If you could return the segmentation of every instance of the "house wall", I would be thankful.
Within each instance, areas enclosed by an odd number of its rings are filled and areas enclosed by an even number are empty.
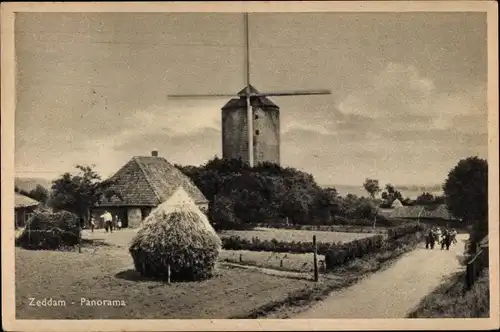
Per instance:
[[[31,207],[23,207],[15,208],[15,212],[14,225],[16,229],[19,228],[25,227],[27,222],[28,221],[30,216],[34,211],[36,209],[36,205]]]
[[[106,211],[110,212],[112,215],[114,219],[117,214],[122,221],[123,227],[127,227],[127,208],[125,207],[107,207],[103,208],[99,207],[100,208],[94,208],[92,212],[93,217],[94,216],[96,223],[96,227],[99,228],[104,228],[104,223],[101,219],[100,216]],[[86,225],[86,227],[90,227],[89,220]]]
[[[139,227],[142,221],[142,217],[141,208],[135,207],[129,207],[127,210],[127,215],[128,227],[131,228],[135,228]]]

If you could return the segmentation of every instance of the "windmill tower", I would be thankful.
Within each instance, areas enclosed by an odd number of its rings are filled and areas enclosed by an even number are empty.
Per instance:
[[[237,94],[237,98],[231,99],[222,109],[222,142],[223,158],[232,159],[241,159],[248,163],[251,167],[258,163],[269,162],[280,164],[280,108],[266,97],[275,96],[324,95],[331,94],[330,90],[318,90],[275,92],[259,92],[250,83],[250,54],[248,13],[244,13],[245,41],[245,87]],[[197,95],[170,95],[169,97],[177,98],[230,97],[236,97],[232,94],[217,94],[205,95],[199,94]]]
[[[254,165],[264,162],[268,162],[280,164],[280,108],[269,99],[263,96],[250,98],[251,114],[251,127],[253,130],[253,149]],[[228,159],[240,159],[245,162],[249,162],[249,152],[250,144],[249,140],[246,97],[245,94],[246,88],[237,93],[241,97],[232,99],[222,108],[222,146],[223,158]],[[251,84],[250,93],[259,93]]]

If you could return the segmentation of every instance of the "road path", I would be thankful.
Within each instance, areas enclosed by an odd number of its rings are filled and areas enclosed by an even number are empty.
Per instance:
[[[449,251],[441,251],[440,247],[431,251],[421,247],[405,255],[386,270],[374,274],[354,285],[343,290],[333,293],[323,301],[317,303],[307,310],[294,317],[302,319],[307,318],[344,318],[348,319],[359,318],[405,318],[410,311],[419,304],[423,297],[429,293],[443,282],[443,278],[464,268],[459,264],[459,257],[463,255],[467,235],[460,233],[457,237],[458,244],[452,245]]]

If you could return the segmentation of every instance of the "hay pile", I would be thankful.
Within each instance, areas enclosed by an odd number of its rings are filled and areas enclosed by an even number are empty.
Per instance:
[[[168,275],[168,266],[170,266],[170,281],[191,281],[208,279],[213,276],[217,259],[221,248],[221,241],[205,215],[193,204],[171,205],[167,202],[154,210],[146,219],[131,244],[129,251],[134,261],[135,269],[145,277],[166,280]]]
[[[79,220],[77,216],[69,212],[65,211],[54,213],[43,211],[36,211],[33,216],[29,219],[24,230],[16,240],[16,244],[26,249],[37,250],[52,250],[63,249],[77,245],[81,238],[81,231],[79,225]]]

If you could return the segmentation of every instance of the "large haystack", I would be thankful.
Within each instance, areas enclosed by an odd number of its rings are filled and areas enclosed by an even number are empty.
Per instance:
[[[170,266],[170,280],[175,281],[191,281],[212,278],[221,247],[221,241],[206,217],[194,203],[184,201],[177,204],[167,201],[155,209],[146,219],[133,240],[129,250],[132,256],[136,270],[144,276],[166,280],[168,275],[168,266]]]
[[[29,219],[23,232],[16,240],[16,244],[26,249],[39,250],[49,250],[62,249],[77,245],[81,238],[81,232],[77,216],[69,212],[65,211],[54,213],[43,211],[35,211],[33,216]]]

